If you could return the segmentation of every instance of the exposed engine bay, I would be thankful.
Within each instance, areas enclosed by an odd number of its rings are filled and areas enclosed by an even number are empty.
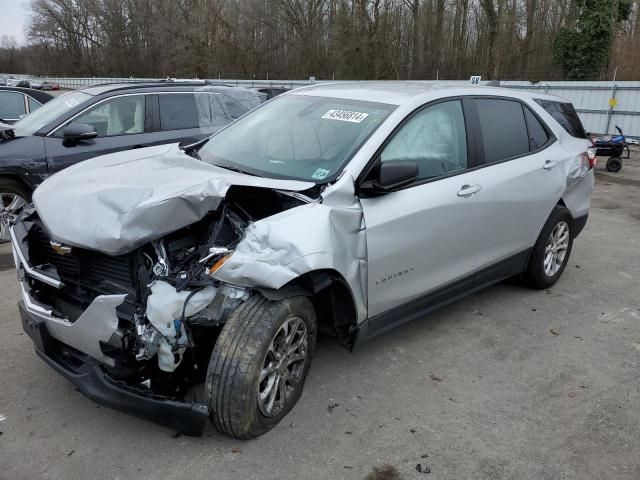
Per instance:
[[[232,186],[218,207],[196,223],[140,247],[125,255],[113,256],[90,250],[60,245],[51,239],[34,211],[22,217],[23,223],[28,227],[29,260],[42,271],[59,278],[63,285],[60,289],[31,279],[31,295],[36,302],[51,307],[56,317],[74,323],[99,295],[126,295],[124,302],[117,307],[118,326],[109,339],[100,343],[101,352],[114,364],[105,368],[112,379],[142,393],[174,399],[182,399],[196,385],[204,381],[210,355],[220,330],[231,313],[252,295],[252,289],[225,284],[211,277],[230,257],[250,224],[259,220],[306,203],[301,195],[256,187]]]

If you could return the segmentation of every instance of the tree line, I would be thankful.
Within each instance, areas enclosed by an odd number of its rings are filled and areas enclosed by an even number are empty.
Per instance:
[[[326,79],[456,79],[478,74],[488,79],[523,79],[533,81],[559,79],[610,79],[616,71],[617,79],[637,79],[640,75],[640,17],[637,0],[31,0],[32,16],[25,46],[18,46],[9,38],[0,38],[0,72],[69,76],[107,76],[229,78],[306,78],[310,76]]]

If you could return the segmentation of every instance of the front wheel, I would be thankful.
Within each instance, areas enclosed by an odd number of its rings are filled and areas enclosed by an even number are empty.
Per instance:
[[[10,240],[9,225],[11,221],[28,203],[31,197],[30,192],[20,183],[12,179],[0,178],[0,244]]]
[[[548,288],[555,284],[562,274],[568,261],[573,246],[572,219],[569,210],[564,207],[556,207],[545,224],[535,244],[526,270],[523,276],[526,284],[534,289],[543,289]]]
[[[299,296],[271,302],[259,295],[255,295],[238,308],[229,318],[214,346],[207,373],[206,389],[211,419],[218,430],[234,437],[245,439],[256,437],[270,430],[292,409],[300,397],[310,364],[316,337],[316,319],[313,306],[308,298]]]

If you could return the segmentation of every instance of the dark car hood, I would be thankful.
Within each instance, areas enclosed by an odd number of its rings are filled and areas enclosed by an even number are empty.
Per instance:
[[[127,151],[98,157],[73,166],[47,179],[34,193],[33,200],[39,215],[45,227],[56,241],[113,255],[124,254],[148,242],[196,222],[218,206],[229,188],[234,185],[294,191],[306,190],[315,184],[308,182],[262,178],[234,172],[199,161],[185,154],[176,144]]]

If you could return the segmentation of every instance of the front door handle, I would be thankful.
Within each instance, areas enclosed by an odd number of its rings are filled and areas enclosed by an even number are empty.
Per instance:
[[[549,170],[553,168],[557,165],[558,162],[556,161],[548,160],[544,163],[543,167],[545,170]]]
[[[481,186],[479,185],[463,185],[459,191],[457,192],[457,196],[467,198],[481,190]]]

